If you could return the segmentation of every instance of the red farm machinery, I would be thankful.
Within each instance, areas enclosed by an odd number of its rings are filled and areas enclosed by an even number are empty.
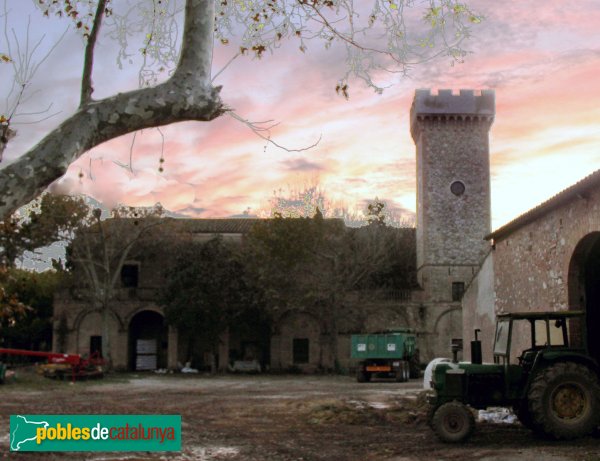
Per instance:
[[[78,354],[70,354],[54,352],[35,351],[19,349],[0,348],[0,358],[4,356],[19,356],[45,358],[47,362],[43,364],[38,365],[38,369],[45,377],[57,379],[66,379],[77,380],[99,378],[103,377],[105,361],[97,354],[93,354],[89,357],[83,357]],[[0,383],[2,383],[6,371],[6,367],[0,360]]]

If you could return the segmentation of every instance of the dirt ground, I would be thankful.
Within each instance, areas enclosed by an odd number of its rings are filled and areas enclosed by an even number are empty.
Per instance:
[[[407,383],[377,382],[359,384],[347,376],[252,376],[156,375],[112,374],[103,380],[77,383],[57,382],[22,373],[18,381],[0,386],[0,458],[23,460],[87,459],[92,460],[126,460],[271,461],[353,460],[416,461],[426,460],[531,461],[600,460],[600,438],[590,437],[574,441],[558,442],[537,438],[518,423],[511,424],[480,422],[472,438],[465,444],[449,445],[439,442],[426,423],[420,380]],[[10,414],[180,414],[182,418],[182,451],[178,453],[9,453],[9,418]]]

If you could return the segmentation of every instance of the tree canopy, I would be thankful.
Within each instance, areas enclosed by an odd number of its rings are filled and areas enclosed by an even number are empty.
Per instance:
[[[0,269],[0,343],[3,347],[20,348],[36,350],[47,350],[51,349],[52,333],[53,295],[60,285],[63,274],[55,271],[48,271],[39,273],[16,269]]]
[[[220,337],[234,322],[256,306],[259,292],[247,282],[246,272],[239,255],[239,249],[224,241],[222,237],[216,237],[202,244],[194,243],[177,246],[175,263],[166,273],[167,282],[161,292],[159,302],[163,305],[167,321],[178,328],[182,333],[194,338],[193,343],[204,345],[215,353],[214,349],[219,342]]]
[[[346,228],[341,219],[324,219],[317,207],[317,212],[313,218],[287,218],[277,215],[272,219],[259,222],[246,237],[244,246],[246,266],[255,283],[261,289],[264,308],[274,317],[290,312],[309,312],[320,320],[330,334],[332,350],[337,358],[337,347],[335,342],[340,322],[353,315],[354,301],[348,295],[366,290],[383,289],[413,289],[415,271],[414,264],[414,230],[387,227],[382,221],[356,229]]]
[[[61,195],[43,194],[25,209],[8,217],[4,221],[0,221],[0,264],[11,267],[27,251],[31,252],[61,240],[70,240],[75,230],[88,217],[89,209],[82,198]]]

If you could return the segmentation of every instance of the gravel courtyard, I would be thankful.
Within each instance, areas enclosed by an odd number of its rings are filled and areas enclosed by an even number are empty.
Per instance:
[[[328,460],[382,460],[386,461],[451,460],[503,461],[516,460],[557,461],[571,460],[600,461],[600,438],[590,437],[570,442],[554,442],[535,437],[518,423],[510,424],[483,422],[478,424],[475,434],[465,445],[447,445],[439,442],[426,423],[426,408],[421,391],[421,382],[398,383],[387,381],[358,384],[351,377],[337,376],[268,375],[206,376],[112,374],[103,380],[77,383],[56,382],[22,372],[20,381],[0,386],[1,407],[0,424],[0,458],[23,460],[83,459],[98,460],[141,460],[145,459],[213,461]],[[182,418],[182,451],[178,453],[9,453],[9,414],[180,414]]]

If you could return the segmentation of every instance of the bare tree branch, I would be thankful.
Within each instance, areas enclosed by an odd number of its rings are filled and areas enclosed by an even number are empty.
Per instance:
[[[322,138],[321,134],[316,142],[301,148],[292,149],[284,146],[271,139],[271,129],[278,125],[280,123],[262,122],[252,122],[240,116],[232,111],[227,111],[228,115],[247,126],[260,138],[277,147],[288,152],[300,152],[312,149],[318,145]],[[271,123],[269,126],[260,126],[265,123]]]
[[[226,112],[219,95],[220,87],[213,87],[210,79],[214,21],[214,5],[212,0],[187,0],[184,39],[180,61],[177,70],[169,80],[155,87],[139,89],[87,104],[66,120],[23,156],[0,171],[0,216],[8,215],[21,205],[30,201],[42,192],[51,183],[65,174],[69,165],[89,149],[116,137],[145,128],[156,127],[187,120],[210,121]]]
[[[82,78],[81,90],[80,107],[82,107],[91,101],[91,97],[93,92],[92,77],[94,55],[94,51],[97,38],[100,29],[106,6],[106,0],[99,0],[94,18],[92,29],[88,38],[85,51],[83,75]]]

